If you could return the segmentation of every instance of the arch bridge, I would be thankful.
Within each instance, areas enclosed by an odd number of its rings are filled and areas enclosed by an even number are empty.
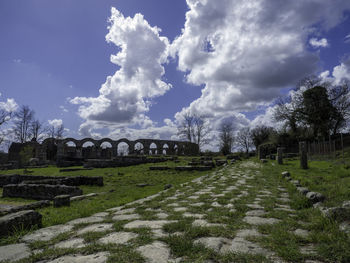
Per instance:
[[[124,138],[117,140],[113,140],[109,138],[103,138],[98,140],[91,138],[78,139],[72,138],[67,138],[56,140],[54,142],[57,147],[57,158],[64,158],[71,157],[69,158],[96,159],[111,159],[118,156],[127,155],[197,155],[199,152],[199,148],[197,144],[189,142],[169,140],[147,139],[127,140],[129,139]],[[43,151],[48,145],[53,143],[52,139],[47,139],[42,143]]]

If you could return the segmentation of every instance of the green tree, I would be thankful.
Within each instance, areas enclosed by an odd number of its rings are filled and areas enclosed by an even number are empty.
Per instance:
[[[339,114],[336,108],[332,104],[329,98],[326,88],[321,86],[316,86],[303,92],[303,102],[301,111],[305,121],[313,130],[314,137],[320,135],[326,138],[329,134],[332,127],[332,122]]]
[[[268,127],[264,125],[261,125],[251,130],[250,135],[251,135],[251,139],[256,149],[258,149],[258,146],[262,144],[263,143],[268,141],[271,134],[274,130],[272,127]]]

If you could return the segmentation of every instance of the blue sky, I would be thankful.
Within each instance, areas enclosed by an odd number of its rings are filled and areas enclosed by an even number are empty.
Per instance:
[[[2,107],[12,98],[18,105],[28,105],[35,110],[37,118],[45,122],[56,119],[61,120],[68,129],[66,135],[76,137],[137,137],[176,138],[176,127],[184,113],[189,112],[204,116],[210,121],[213,140],[220,122],[231,118],[236,124],[237,129],[243,126],[265,123],[271,125],[271,115],[274,99],[286,92],[306,75],[322,73],[324,77],[336,82],[349,78],[350,66],[349,58],[350,50],[350,2],[345,0],[329,1],[320,0],[284,1],[250,0],[244,1],[222,0],[117,0],[113,1],[97,0],[5,0],[0,2],[0,87]],[[119,53],[125,56],[111,64],[110,57]],[[116,11],[110,23],[112,6]],[[112,80],[111,84],[106,82],[108,75]],[[111,38],[106,41],[107,33]]]

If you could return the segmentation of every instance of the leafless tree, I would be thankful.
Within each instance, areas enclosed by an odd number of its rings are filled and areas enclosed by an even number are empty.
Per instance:
[[[222,122],[219,129],[219,136],[220,144],[219,142],[220,150],[224,155],[231,153],[234,141],[233,128],[233,124],[229,122]]]
[[[63,138],[65,130],[64,127],[64,125],[62,124],[58,126],[57,127],[53,125],[50,125],[47,129],[49,138],[52,138],[59,139]]]
[[[240,129],[236,136],[235,140],[237,145],[243,149],[247,154],[249,153],[249,149],[252,147],[253,143],[251,139],[251,132],[249,127],[245,127],[241,129]]]
[[[14,124],[13,128],[15,137],[18,142],[23,143],[29,140],[30,138],[30,125],[33,119],[34,115],[34,111],[29,108],[29,106],[24,105],[23,104],[18,111],[14,113]]]
[[[349,82],[343,82],[342,84],[337,86],[333,86],[328,90],[329,94],[329,99],[333,106],[336,110],[337,114],[334,115],[332,129],[332,134],[336,134],[339,130],[341,128],[345,126],[347,122],[350,118],[350,91]]]
[[[34,137],[36,141],[41,141],[41,139],[46,135],[44,135],[47,131],[48,128],[44,126],[43,122],[41,122],[38,120],[33,120],[30,124],[30,134],[33,139]]]
[[[11,119],[12,113],[12,112],[7,111],[4,109],[0,109],[0,127],[2,126]],[[0,146],[4,141],[6,136],[6,132],[4,132],[1,128],[0,133]]]
[[[187,141],[197,143],[200,149],[202,147],[201,146],[207,142],[207,137],[210,131],[209,128],[209,123],[203,117],[195,115],[185,114],[182,122],[178,127],[178,135]]]

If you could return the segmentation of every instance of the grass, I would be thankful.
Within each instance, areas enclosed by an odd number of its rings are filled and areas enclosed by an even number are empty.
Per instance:
[[[272,166],[270,165],[264,165],[263,171],[265,174],[272,173],[277,176],[283,171],[288,171],[291,173],[291,177],[295,180],[299,180],[302,186],[309,188],[310,191],[320,192],[327,197],[324,203],[325,207],[340,206],[343,201],[350,200],[350,172],[348,163],[350,163],[350,149],[347,149],[345,156],[345,164],[341,163],[340,160],[318,161],[309,161],[309,169],[304,170],[299,167],[299,160],[291,159],[284,159],[284,164]]]
[[[97,196],[78,201],[71,202],[70,207],[53,208],[52,206],[36,210],[43,215],[43,227],[66,223],[73,219],[89,216],[95,213],[101,212],[113,207],[120,206],[138,199],[152,195],[164,189],[165,184],[172,184],[175,188],[184,183],[203,175],[209,172],[189,171],[175,171],[174,169],[162,171],[153,171],[149,170],[149,166],[159,165],[173,167],[187,163],[191,158],[180,158],[180,163],[175,163],[171,161],[159,164],[143,164],[134,166],[115,168],[98,168],[91,170],[59,173],[59,168],[51,166],[46,168],[35,168],[31,169],[34,175],[59,176],[77,176],[81,175],[88,176],[103,176],[104,182],[104,187],[92,186],[80,186],[84,194],[93,193],[100,193]],[[21,198],[4,198],[0,197],[0,204],[16,204],[18,205],[33,202],[36,200],[28,200]],[[2,174],[23,174],[23,169],[2,171]],[[7,243],[11,240],[18,240],[12,237],[12,239],[0,240],[0,243]],[[137,187],[141,183],[146,183],[150,186],[142,187]],[[19,231],[15,236],[22,236],[24,231]],[[170,188],[169,192],[172,193],[174,190]]]

